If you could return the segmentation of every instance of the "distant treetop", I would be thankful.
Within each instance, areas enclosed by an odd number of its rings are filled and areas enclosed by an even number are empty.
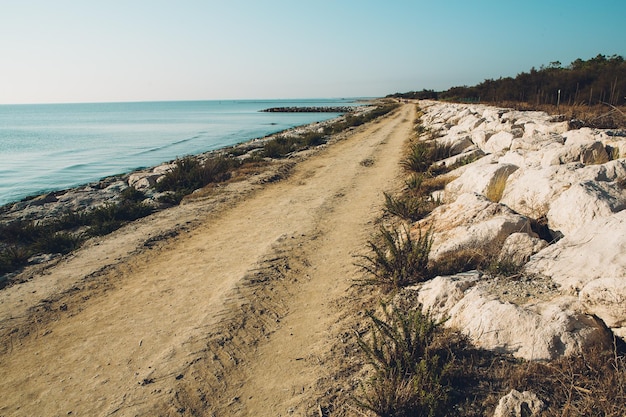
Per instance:
[[[618,55],[607,56],[600,54],[588,60],[577,59],[565,68],[560,61],[550,62],[548,66],[541,66],[539,70],[533,68],[528,72],[523,72],[512,78],[487,79],[478,85],[453,87],[445,91],[426,90],[392,94],[387,97],[414,99],[432,99],[474,102],[525,102],[535,104],[590,104],[605,103],[618,106],[626,104],[626,64],[623,57]]]

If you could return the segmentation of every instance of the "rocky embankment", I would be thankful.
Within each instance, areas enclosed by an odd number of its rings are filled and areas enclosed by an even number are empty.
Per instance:
[[[6,223],[19,220],[26,221],[45,221],[56,218],[69,212],[80,212],[93,209],[108,204],[113,204],[120,201],[122,191],[132,186],[145,194],[146,198],[144,202],[158,209],[164,207],[159,198],[165,193],[159,193],[155,188],[156,183],[163,179],[165,175],[175,167],[177,161],[169,161],[160,165],[106,178],[74,188],[52,192],[6,205],[0,209],[0,223]],[[208,152],[193,156],[202,162],[217,155],[237,155],[237,158],[244,159],[261,151],[267,142],[273,140],[278,137],[299,135],[314,131],[320,131],[341,118],[301,126],[261,138],[256,139],[227,148]],[[364,107],[361,111],[367,111]]]
[[[279,113],[346,113],[353,112],[356,108],[349,106],[312,106],[307,107],[299,106],[294,106],[292,107],[278,107],[268,108],[260,111],[262,112]]]
[[[626,338],[626,189],[626,131],[572,128],[572,124],[541,112],[522,112],[485,106],[420,102],[423,112],[422,123],[432,140],[451,146],[454,156],[439,163],[449,166],[458,161],[472,161],[446,174],[450,181],[439,196],[445,202],[424,219],[412,225],[412,233],[432,227],[434,237],[431,259],[439,259],[462,250],[497,253],[500,261],[514,262],[521,267],[513,276],[498,276],[472,271],[452,276],[442,276],[408,289],[406,293],[418,292],[418,300],[438,318],[448,318],[446,324],[461,329],[479,346],[533,360],[552,359],[575,352],[592,343],[613,343],[613,334]]]

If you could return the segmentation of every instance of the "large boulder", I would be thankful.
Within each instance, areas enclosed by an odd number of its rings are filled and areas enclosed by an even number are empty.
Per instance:
[[[537,253],[548,246],[548,242],[544,240],[526,233],[513,233],[504,241],[498,259],[501,262],[510,262],[516,265],[522,265],[529,261],[531,256]]]
[[[517,165],[496,163],[494,164],[470,164],[458,178],[446,185],[445,190],[447,200],[452,200],[465,193],[478,193],[498,201],[504,191],[506,182],[509,176],[518,169]]]
[[[461,194],[453,203],[443,205],[435,209],[428,218],[416,224],[412,230],[413,235],[431,227],[434,234],[431,258],[436,259],[445,254],[467,248],[486,251],[490,251],[504,242],[508,236],[514,233],[531,233],[530,224],[527,218],[516,213],[504,205],[492,202],[485,197],[475,193]]]
[[[626,192],[606,182],[586,181],[571,186],[550,204],[550,208],[546,215],[551,229],[560,231],[563,235],[568,235],[581,227],[585,227],[593,219],[599,217],[605,217],[626,208]]]
[[[450,134],[436,139],[437,143],[450,147],[450,151],[451,155],[457,155],[464,152],[469,148],[475,146],[471,138],[467,135],[455,135]]]
[[[582,166],[571,164],[543,168],[529,168],[517,170],[508,177],[506,186],[500,202],[523,214],[536,219],[546,215],[552,202],[564,191],[570,188],[572,184],[580,182],[580,176],[576,170]]]
[[[547,247],[532,257],[525,267],[527,273],[544,275],[561,285],[563,289],[575,295],[591,281],[602,278],[619,277],[626,277],[626,213],[626,209],[606,217],[597,218],[572,232],[556,243]]]
[[[146,190],[150,188],[154,187],[158,180],[163,174],[159,173],[149,172],[137,172],[129,175],[128,180],[128,185],[138,190]]]
[[[504,151],[510,149],[514,138],[514,134],[509,131],[501,131],[497,133],[489,137],[489,138],[483,146],[482,150],[487,153],[496,153]]]
[[[417,299],[424,311],[430,311],[436,319],[446,318],[446,326],[461,330],[479,347],[495,351],[512,354],[516,357],[531,360],[548,360],[579,352],[581,348],[597,343],[610,343],[609,334],[603,325],[593,317],[585,314],[577,298],[555,295],[547,300],[533,300],[524,304],[518,304],[500,299],[497,294],[491,291],[486,276],[482,277],[477,273],[466,273],[453,276],[439,277],[411,288],[418,291]]]
[[[603,320],[605,324],[621,337],[626,337],[626,276],[620,276],[618,277],[609,277],[596,279],[590,282],[582,288],[579,297],[584,307],[589,314],[593,314]]]

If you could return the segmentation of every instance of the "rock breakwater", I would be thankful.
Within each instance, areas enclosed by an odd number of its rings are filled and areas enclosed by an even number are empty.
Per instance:
[[[448,318],[447,325],[460,328],[479,346],[497,351],[508,352],[525,359],[550,359],[576,352],[581,348],[596,343],[612,343],[612,336],[626,337],[626,142],[623,132],[576,127],[542,112],[524,112],[486,106],[421,102],[423,134],[420,139],[450,146],[452,156],[437,165],[450,166],[461,161],[471,161],[445,174],[449,182],[439,196],[444,203],[426,218],[413,224],[413,233],[432,227],[434,237],[431,259],[449,256],[457,251],[499,252],[497,259],[516,262],[519,272],[509,276],[477,271],[438,277],[408,290],[418,292],[418,301],[439,318]]]
[[[293,107],[275,107],[262,110],[260,112],[281,113],[347,113],[355,111],[355,108],[351,106],[324,106],[302,107],[295,106]]]

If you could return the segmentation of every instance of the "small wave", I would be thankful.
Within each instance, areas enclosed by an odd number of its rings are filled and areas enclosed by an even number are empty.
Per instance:
[[[134,155],[139,156],[153,153],[168,149],[177,146],[187,143],[197,139],[201,138],[201,135],[195,135],[195,136],[168,143],[161,146],[150,148],[140,152],[135,153]]]

